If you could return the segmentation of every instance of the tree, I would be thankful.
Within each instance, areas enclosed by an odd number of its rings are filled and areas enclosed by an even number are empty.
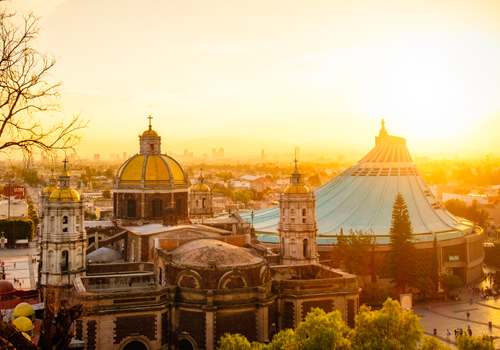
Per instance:
[[[356,318],[356,324],[353,339],[353,349],[358,350],[397,349],[403,349],[408,350],[415,349],[423,334],[424,330],[420,323],[419,317],[412,313],[414,311],[402,311],[400,304],[396,301],[389,298],[383,305],[382,309],[375,311],[364,305],[361,307],[360,312]]]
[[[414,261],[416,254],[416,250],[412,242],[412,232],[413,232],[408,210],[402,195],[398,193],[393,206],[392,219],[392,225],[390,233],[390,241],[388,258],[389,260],[389,269],[395,285],[405,294],[407,287],[416,286],[415,276]]]
[[[0,13],[0,37],[2,50],[0,60],[0,150],[5,152],[20,150],[26,159],[30,159],[35,151],[42,151],[46,153],[53,154],[60,150],[73,149],[82,137],[80,133],[87,125],[79,115],[73,117],[67,122],[49,122],[56,112],[61,112],[60,99],[61,82],[51,83],[50,78],[54,67],[57,61],[53,56],[39,52],[34,48],[40,34],[39,19],[32,12],[21,18],[15,13],[11,13],[4,9]]]
[[[349,338],[350,329],[343,321],[340,312],[336,310],[326,314],[322,309],[316,308],[312,308],[306,317],[304,321],[299,324],[292,339],[292,346],[287,347],[292,349],[311,350],[351,349],[351,342]]]
[[[444,203],[445,208],[453,214],[455,215],[477,223],[479,226],[484,227],[488,218],[489,218],[489,214],[486,210],[482,208],[478,208],[476,203],[474,202],[471,206],[467,206],[464,202],[457,199],[450,199]]]
[[[364,232],[361,230],[353,230],[351,229],[346,237],[342,232],[338,237],[336,247],[336,252],[341,260],[344,261],[347,272],[362,276],[368,275],[372,269],[374,261],[371,251],[375,240],[372,232]]]
[[[316,174],[310,177],[309,178],[308,180],[311,185],[314,186],[321,186],[321,180],[319,174],[316,173]]]
[[[461,350],[495,350],[494,342],[488,335],[473,337],[464,334],[458,337],[457,341],[458,349]]]
[[[245,337],[239,334],[233,334],[225,333],[221,338],[219,342],[220,346],[217,348],[220,350],[255,350],[260,349],[263,345],[256,343],[255,342],[251,344]]]
[[[451,348],[447,346],[446,346],[438,339],[434,337],[424,337],[423,340],[422,344],[420,345],[419,350],[451,350]]]
[[[457,276],[452,273],[449,274],[447,273],[440,276],[440,284],[442,288],[447,295],[449,295],[451,291],[458,289],[463,283],[461,279]]]

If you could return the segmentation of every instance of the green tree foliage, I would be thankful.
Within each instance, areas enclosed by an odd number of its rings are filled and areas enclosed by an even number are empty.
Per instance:
[[[35,226],[33,220],[29,219],[4,219],[0,221],[0,236],[3,231],[5,235],[5,237],[9,240],[9,244],[13,244],[15,240],[22,239],[32,240],[34,236],[34,232]]]
[[[307,315],[304,321],[299,324],[295,331],[295,334],[291,341],[290,349],[313,350],[351,349],[351,342],[348,337],[350,330],[348,326],[343,321],[340,312],[337,310],[326,314],[322,309],[317,308],[313,308]]]
[[[377,283],[366,283],[360,293],[360,304],[373,305],[380,305],[387,299],[389,295],[387,291],[377,285]]]
[[[255,342],[251,343],[243,336],[239,334],[232,334],[226,333],[220,338],[218,350],[255,350],[262,349],[264,345]]]
[[[412,313],[414,311],[402,311],[399,302],[389,298],[384,304],[381,310],[371,311],[369,307],[363,305],[360,310],[359,314],[356,318],[356,325],[354,330],[353,345],[353,349],[358,350],[396,349],[407,350],[416,349],[425,329],[420,324],[419,317]]]
[[[494,341],[490,337],[486,335],[483,336],[471,337],[465,334],[458,337],[457,341],[458,349],[461,350],[495,350]]]
[[[223,180],[225,182],[229,180],[234,178],[234,174],[233,173],[224,171],[225,172],[220,172],[215,174],[214,176],[218,178]]]
[[[364,232],[360,230],[352,230],[352,228],[347,236],[342,234],[338,236],[337,243],[335,248],[336,258],[342,261],[344,261],[347,272],[362,276],[366,276],[371,272],[372,264],[372,255],[371,253],[372,247],[375,242],[373,232]]]
[[[478,208],[476,203],[474,202],[471,206],[467,206],[464,202],[457,199],[450,199],[444,203],[445,208],[453,214],[455,215],[477,223],[479,226],[484,227],[489,217],[489,213],[484,209]]]
[[[320,176],[317,172],[316,174],[310,177],[309,178],[308,180],[311,185],[314,186],[321,186],[322,183],[321,182]]]
[[[88,221],[95,221],[97,218],[96,214],[89,212],[86,211],[84,214],[84,219]]]
[[[212,192],[215,193],[220,193],[227,197],[233,197],[233,192],[228,188],[223,185],[219,184],[214,184],[212,188]]]
[[[422,342],[419,348],[419,350],[450,350],[453,349],[449,347],[444,345],[440,340],[434,337],[424,337]]]
[[[233,201],[240,201],[246,204],[251,200],[254,198],[254,194],[252,191],[244,190],[239,190],[233,194]]]
[[[448,296],[452,291],[453,291],[459,288],[463,283],[461,279],[457,276],[451,273],[449,274],[447,273],[440,276],[440,284],[443,289]]]
[[[416,250],[412,242],[412,232],[413,232],[408,210],[402,195],[398,193],[393,206],[392,219],[392,225],[390,235],[389,253],[387,256],[389,260],[389,268],[390,274],[396,287],[405,294],[407,287],[411,287],[416,285],[415,262],[416,254]]]

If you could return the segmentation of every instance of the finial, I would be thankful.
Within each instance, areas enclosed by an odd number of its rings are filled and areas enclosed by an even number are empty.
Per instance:
[[[66,158],[63,160],[64,166],[64,172],[68,171],[67,170],[67,164],[68,162]]]
[[[154,118],[150,116],[152,115],[150,113],[149,117],[146,118],[149,119],[149,129],[151,130],[152,129],[151,120],[152,119]]]
[[[295,164],[295,170],[298,170],[298,166],[297,163],[298,165],[297,154],[297,149],[295,146],[294,150],[295,156],[294,162]]]
[[[385,129],[385,123],[386,123],[383,118],[381,122],[382,128],[384,131]]]

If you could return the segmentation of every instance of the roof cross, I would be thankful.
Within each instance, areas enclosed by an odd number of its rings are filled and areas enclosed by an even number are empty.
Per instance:
[[[150,114],[149,117],[146,118],[149,119],[149,126],[150,130],[152,127],[151,123],[151,119],[153,119],[153,116],[152,118]]]
[[[386,123],[383,118],[381,122],[382,125],[382,129],[385,129],[385,125]]]
[[[66,158],[63,160],[64,166],[64,171],[66,172],[67,167],[66,167],[68,162]]]

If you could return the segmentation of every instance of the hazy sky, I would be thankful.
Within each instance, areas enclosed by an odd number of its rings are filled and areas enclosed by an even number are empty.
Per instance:
[[[84,151],[107,154],[120,151],[138,152],[137,135],[147,128],[147,116],[152,113],[154,129],[161,133],[165,151],[169,140],[216,135],[231,135],[299,142],[320,139],[333,139],[373,145],[373,138],[378,132],[380,119],[385,118],[389,133],[406,138],[416,148],[437,147],[441,149],[479,148],[494,152],[500,145],[498,134],[500,127],[500,1],[384,0],[266,1],[112,0],[12,0],[1,4],[25,12],[32,10],[41,17],[42,34],[38,42],[40,50],[50,52],[60,58],[53,77],[64,81],[63,101],[67,115],[79,113],[92,120],[85,137]]]

